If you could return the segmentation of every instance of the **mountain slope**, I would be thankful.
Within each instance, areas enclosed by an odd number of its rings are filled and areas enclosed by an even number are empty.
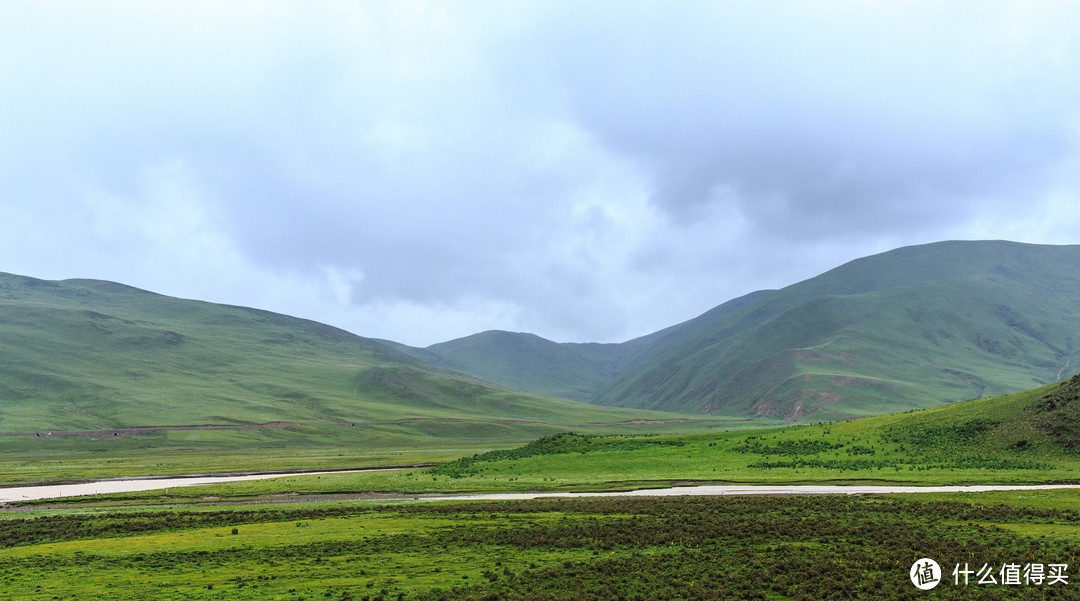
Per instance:
[[[618,377],[671,346],[690,340],[748,304],[771,294],[775,291],[760,291],[730,301],[696,318],[620,344],[582,343],[557,343],[532,334],[501,331],[489,331],[437,344],[421,349],[389,342],[390,346],[424,363],[464,373],[511,388],[552,396],[593,403]]]
[[[697,338],[672,346],[619,381],[599,401],[607,404],[697,411],[824,419],[882,413],[1028,389],[1080,371],[1077,361],[1080,338],[1080,246],[1050,247],[1000,242],[950,242],[905,248],[858,260],[784,289],[736,313],[719,328],[703,332]]]
[[[997,241],[939,243],[908,247],[853,261],[809,280],[775,291],[764,291],[736,299],[683,324],[623,344],[598,345],[592,358],[578,357],[575,345],[521,343],[514,352],[493,349],[489,338],[453,341],[425,349],[427,360],[515,388],[546,392],[607,405],[735,415],[775,416],[811,420],[878,414],[1027,389],[1080,372],[1080,246],[1040,246]],[[558,368],[569,361],[577,361],[572,369]],[[509,335],[522,343],[525,334]]]
[[[556,397],[575,399],[590,399],[595,397],[604,383],[614,376],[618,364],[625,354],[624,350],[613,345],[588,345],[558,344],[531,334],[521,334],[498,331],[488,331],[426,348],[441,358],[437,365],[470,374],[485,380]]]
[[[90,431],[139,426],[248,426],[277,422],[307,428],[306,432],[330,429],[349,433],[350,440],[387,432],[403,436],[483,437],[482,433],[515,430],[515,437],[584,423],[597,423],[639,418],[642,412],[621,412],[506,390],[467,376],[434,369],[384,344],[315,322],[258,310],[171,298],[113,283],[89,280],[46,281],[0,273],[0,432]]]

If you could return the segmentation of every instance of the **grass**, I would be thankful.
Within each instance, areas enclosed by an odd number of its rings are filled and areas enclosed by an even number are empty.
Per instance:
[[[1023,483],[1080,481],[1080,379],[1025,393],[912,412],[834,423],[757,430],[767,420],[701,419],[632,410],[611,410],[513,392],[420,365],[378,344],[304,321],[248,310],[157,298],[129,289],[95,282],[34,283],[0,280],[0,325],[10,346],[0,347],[0,424],[24,435],[0,437],[0,483],[129,475],[325,467],[440,461],[434,468],[314,476],[22,504],[0,514],[0,597],[19,599],[101,598],[210,599],[524,599],[535,598],[750,599],[908,598],[907,567],[924,555],[943,563],[1077,562],[1080,493],[1063,491],[888,497],[591,499],[377,505],[340,499],[388,493],[620,489],[690,483],[735,482]],[[964,589],[944,586],[927,597],[1068,597],[1070,587]],[[200,425],[208,422],[233,429],[160,429],[111,435],[108,430],[137,425]],[[45,429],[98,429],[101,435],[50,436]],[[155,399],[147,390],[168,390],[178,398]],[[295,422],[283,428],[259,426],[270,419]],[[131,363],[133,349],[147,362]],[[35,337],[47,319],[54,325]]]
[[[1062,383],[1023,393],[874,418],[755,431],[645,437],[600,437],[577,436],[546,439],[512,453],[496,452],[462,459],[434,470],[437,474],[461,480],[464,486],[477,486],[486,481],[507,487],[536,486],[553,481],[565,486],[617,487],[626,482],[666,484],[674,480],[773,483],[859,481],[930,484],[1080,482],[1080,377]]]
[[[718,430],[759,426],[763,421],[714,418],[695,420],[676,419],[671,421],[642,423],[638,421],[605,423],[508,422],[477,420],[444,421],[416,419],[401,423],[318,426],[301,426],[287,429],[160,431],[149,435],[110,437],[22,437],[0,436],[0,485],[24,483],[79,480],[129,476],[326,468],[410,464],[449,460],[468,454],[515,446],[532,439],[571,428],[601,434],[679,430]]]
[[[996,494],[946,498],[895,497],[799,497],[545,500],[404,505],[334,504],[81,512],[54,511],[4,516],[0,523],[0,579],[5,597],[24,599],[365,599],[755,599],[909,598],[915,590],[907,580],[908,567],[919,557],[932,557],[942,564],[1028,562],[1075,564],[1080,548],[1076,533],[1080,496],[1075,491],[1033,492],[1028,499]],[[961,588],[948,582],[927,597],[948,598],[973,594],[1067,599],[1073,585]]]
[[[718,483],[784,484],[845,483],[922,485],[989,484],[1027,484],[1080,482],[1080,453],[1075,449],[1080,430],[1080,394],[1080,376],[1065,382],[1027,392],[900,414],[833,423],[704,433],[647,435],[562,433],[541,438],[528,444],[492,450],[467,449],[447,450],[436,467],[377,472],[345,473],[171,489],[109,497],[114,504],[138,503],[182,504],[203,502],[208,496],[223,501],[279,500],[287,496],[324,495],[370,496],[373,492],[403,495],[475,492],[598,491]],[[93,498],[64,499],[68,506],[101,502]],[[397,458],[414,460],[423,456],[404,452]],[[302,458],[307,463],[317,463],[311,456]],[[342,460],[338,457],[326,459],[328,464]]]
[[[869,496],[537,499],[532,501],[470,502],[351,501],[356,497],[378,498],[374,491],[403,493],[575,489],[601,490],[689,482],[1035,482],[1080,480],[1073,412],[1080,409],[1080,377],[1066,382],[1025,393],[888,416],[828,424],[710,433],[643,435],[553,434],[519,446],[467,454],[428,469],[291,477],[265,481],[28,503],[0,515],[0,582],[10,598],[301,599],[907,599],[914,593],[907,571],[916,558],[932,557],[945,568],[946,581],[926,598],[1072,598],[1074,585],[955,585],[949,580],[953,565],[1076,564],[1080,553],[1080,490]]]
[[[426,367],[386,345],[317,323],[252,309],[174,299],[103,282],[82,281],[50,282],[0,275],[0,432],[30,432],[112,429],[133,426],[182,426],[207,424],[249,426],[273,422],[295,422],[312,428],[300,432],[328,438],[341,433],[333,427],[356,425],[373,428],[379,436],[430,436],[430,423],[446,423],[447,438],[485,436],[483,431],[464,431],[452,422],[582,424],[656,418],[660,415],[606,410],[588,405],[508,391],[459,374]]]
[[[156,474],[326,467],[437,461],[474,451],[519,445],[538,437],[571,429],[596,433],[711,430],[747,425],[747,421],[603,407],[507,390],[467,376],[427,366],[385,344],[314,322],[252,309],[176,299],[105,282],[82,280],[51,282],[0,274],[0,484]]]

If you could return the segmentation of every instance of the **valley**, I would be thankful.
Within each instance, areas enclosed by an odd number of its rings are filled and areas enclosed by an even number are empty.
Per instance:
[[[0,273],[0,499],[0,577],[7,597],[22,599],[582,599],[748,599],[910,598],[908,569],[917,558],[934,557],[943,565],[1068,564],[1071,577],[1080,566],[1080,361],[1080,248],[973,242],[915,246],[856,261],[785,289],[752,293],[659,332],[618,344],[555,343],[527,333],[488,332],[422,349],[363,337],[315,322],[253,309],[171,298],[109,282],[76,279],[54,282]],[[1072,598],[1072,584],[966,585],[949,581],[930,597]],[[257,473],[244,481],[168,482],[163,476]],[[141,490],[110,490],[102,481],[148,478]]]
[[[530,334],[487,332],[421,349],[401,349],[432,365],[442,365],[514,388],[604,405],[685,411],[700,414],[775,417],[798,422],[824,421],[876,415],[1025,390],[1079,373],[1080,336],[1080,247],[1027,245],[1000,241],[938,243],[899,249],[853,261],[808,280],[777,290],[755,292],[725,303],[697,317],[652,334],[618,344],[558,344]]]

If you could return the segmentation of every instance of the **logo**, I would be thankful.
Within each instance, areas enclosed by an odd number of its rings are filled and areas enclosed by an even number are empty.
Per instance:
[[[938,563],[932,559],[927,558],[923,558],[918,560],[912,565],[909,573],[911,581],[916,587],[922,590],[929,590],[935,588],[941,581],[942,572]]]

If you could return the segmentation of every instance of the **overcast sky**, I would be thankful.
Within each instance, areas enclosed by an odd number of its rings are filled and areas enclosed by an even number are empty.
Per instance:
[[[360,334],[422,346],[488,329],[527,331],[558,341],[621,341],[681,322],[746,292],[789,285],[855,258],[906,245],[949,239],[1000,239],[1057,244],[1080,243],[1080,4],[1068,1],[941,1],[473,2],[4,1],[0,18],[0,271],[51,279],[86,277],[117,281],[174,296],[257,307],[323,321]]]

